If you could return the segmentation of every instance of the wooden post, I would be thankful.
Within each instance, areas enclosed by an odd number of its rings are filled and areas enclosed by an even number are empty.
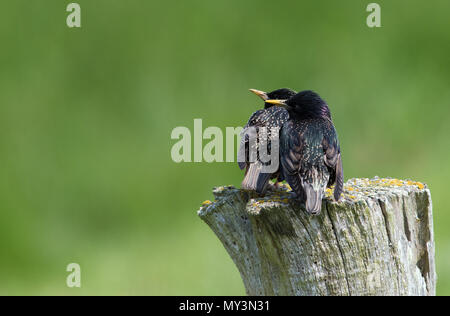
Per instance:
[[[351,179],[346,183],[342,201],[337,203],[331,201],[331,191],[327,190],[327,198],[323,200],[322,213],[318,216],[309,216],[301,205],[293,198],[289,188],[285,185],[271,191],[264,197],[232,187],[214,188],[215,202],[205,202],[197,214],[206,222],[221,241],[239,270],[248,295],[435,295],[436,282],[431,192],[421,183],[404,180],[374,178],[370,179]]]

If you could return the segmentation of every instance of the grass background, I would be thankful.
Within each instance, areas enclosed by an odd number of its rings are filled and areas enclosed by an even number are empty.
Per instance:
[[[346,178],[382,176],[409,178],[427,183],[431,189],[434,211],[438,281],[438,295],[450,294],[450,201],[446,193],[450,171],[450,103],[450,26],[448,1],[378,1],[382,9],[382,28],[371,29],[366,26],[366,1],[207,1],[79,0],[82,10],[82,29],[70,29],[65,25],[67,1],[55,0],[40,1],[10,0],[4,2],[0,11],[0,294],[64,294],[240,295],[245,293],[237,270],[217,239],[195,213],[203,200],[212,198],[211,187],[225,184],[239,185],[243,175],[235,163],[173,163],[170,156],[172,129],[177,126],[193,127],[193,118],[202,118],[204,126],[242,126],[252,112],[263,105],[246,89],[270,90],[280,87],[317,90],[328,102],[341,140]],[[65,286],[66,265],[75,261],[82,266],[82,289],[70,289]]]

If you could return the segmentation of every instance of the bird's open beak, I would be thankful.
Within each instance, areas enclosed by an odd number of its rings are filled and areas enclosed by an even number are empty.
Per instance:
[[[282,100],[272,99],[268,99],[270,100],[266,100],[265,102],[271,104],[282,107],[286,107],[287,106],[286,101],[288,100]]]
[[[248,89],[252,92],[258,96],[265,101],[269,99],[269,97],[268,97],[266,92],[254,89]]]

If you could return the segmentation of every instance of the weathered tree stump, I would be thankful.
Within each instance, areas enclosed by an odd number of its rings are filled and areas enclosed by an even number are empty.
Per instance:
[[[352,179],[346,183],[342,201],[338,203],[332,201],[330,189],[323,201],[322,212],[319,216],[310,216],[292,195],[288,186],[282,186],[269,192],[265,197],[231,187],[221,187],[214,190],[215,202],[205,201],[198,213],[220,239],[239,270],[248,295],[435,295],[436,283],[431,193],[426,186],[418,182],[376,178],[372,179]]]

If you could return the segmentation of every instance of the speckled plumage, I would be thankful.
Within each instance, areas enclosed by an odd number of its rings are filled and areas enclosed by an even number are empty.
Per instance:
[[[264,164],[269,164],[270,162],[265,163],[261,162],[258,154],[255,161],[251,163],[249,152],[252,149],[254,153],[258,153],[259,142],[254,143],[254,148],[250,148],[249,138],[252,136],[256,139],[261,135],[261,127],[265,127],[268,135],[262,135],[266,139],[272,137],[270,130],[273,128],[281,129],[282,125],[288,120],[289,116],[288,112],[283,108],[277,107],[265,102],[265,108],[257,111],[253,113],[243,130],[242,134],[241,143],[238,156],[245,159],[240,159],[239,166],[242,169],[246,169],[244,180],[242,182],[242,189],[254,190],[261,194],[266,190],[270,179],[275,178],[279,181],[283,180],[282,176],[278,169],[275,173],[263,173],[262,168]],[[264,100],[278,98],[289,98],[296,93],[289,89],[279,89],[266,94],[262,97]],[[271,148],[270,140],[267,145],[269,155]]]
[[[280,135],[280,158],[284,177],[300,199],[304,201],[308,213],[319,214],[321,210],[321,203],[326,187],[336,184],[334,191],[335,200],[339,200],[343,186],[343,172],[339,140],[333,124],[328,106],[317,94],[311,91],[303,91],[285,102],[289,115],[288,121],[283,125]]]

